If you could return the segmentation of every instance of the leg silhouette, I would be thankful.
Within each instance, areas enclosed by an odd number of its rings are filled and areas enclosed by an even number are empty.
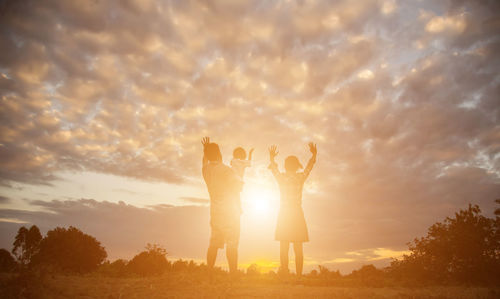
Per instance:
[[[302,275],[303,265],[303,243],[301,242],[296,242],[292,245],[294,246],[295,260],[296,268],[296,272],[297,276],[301,276]]]
[[[213,269],[216,260],[218,248],[213,246],[210,246],[207,251],[207,265],[209,269]]]
[[[228,262],[230,273],[234,274],[235,273],[237,272],[237,265],[238,255],[238,251],[237,247],[230,246],[226,246],[226,255]]]
[[[281,241],[280,244],[280,261],[281,263],[280,268],[280,272],[285,273],[289,272],[288,271],[288,263],[289,259],[288,255],[289,251],[289,242],[283,241]]]

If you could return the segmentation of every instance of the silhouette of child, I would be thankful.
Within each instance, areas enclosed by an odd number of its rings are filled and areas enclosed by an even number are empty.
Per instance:
[[[280,273],[288,273],[288,258],[289,244],[293,242],[295,256],[296,272],[298,276],[302,276],[303,262],[303,242],[309,242],[307,227],[302,207],[302,191],[304,183],[311,171],[316,161],[317,149],[315,144],[309,142],[309,148],[312,155],[306,167],[303,172],[297,172],[302,166],[296,156],[290,156],[285,159],[285,173],[280,172],[274,159],[278,155],[277,147],[273,145],[269,148],[270,160],[269,168],[272,172],[279,185],[280,191],[280,208],[275,236],[275,240],[280,241]]]
[[[250,149],[248,159],[249,160],[245,160],[246,156],[246,154],[245,150],[241,147],[237,147],[233,152],[233,158],[230,163],[230,164],[232,168],[241,179],[243,179],[245,168],[250,167],[251,165],[252,154],[254,149]]]
[[[242,182],[243,182],[243,178],[244,174],[246,168],[251,166],[251,161],[252,155],[254,148],[250,149],[248,159],[249,160],[245,160],[246,156],[246,154],[245,150],[241,147],[237,147],[233,152],[233,158],[230,163],[232,169],[239,177]],[[242,215],[243,211],[241,207],[241,200],[238,196],[238,200],[240,204],[240,212]]]

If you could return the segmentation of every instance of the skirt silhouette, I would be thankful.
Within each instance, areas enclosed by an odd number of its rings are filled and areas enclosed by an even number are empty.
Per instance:
[[[309,242],[307,227],[302,207],[300,206],[281,206],[278,216],[277,226],[275,234],[275,238],[277,241],[294,242]]]

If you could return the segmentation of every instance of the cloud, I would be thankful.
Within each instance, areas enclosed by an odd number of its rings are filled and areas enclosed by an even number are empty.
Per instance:
[[[0,196],[0,204],[3,204],[11,202],[11,199],[5,196]]]
[[[180,199],[185,201],[189,203],[202,204],[206,205],[209,204],[209,199],[204,198],[190,197],[180,197]]]
[[[273,179],[265,169],[267,145],[278,144],[280,151],[279,164],[286,155],[295,154],[304,162],[309,158],[305,143],[311,140],[318,143],[319,153],[317,164],[305,188],[304,205],[313,238],[327,250],[313,249],[314,254],[332,260],[328,255],[366,248],[394,248],[423,233],[426,227],[471,202],[478,204],[489,214],[500,191],[500,107],[498,103],[500,54],[498,3],[466,1],[423,1],[402,3],[391,1],[300,1],[278,2],[246,1],[200,3],[196,2],[102,1],[86,5],[76,2],[6,1],[0,25],[0,184],[52,184],[62,171],[95,172],[204,188],[200,173],[201,136],[209,136],[220,144],[226,162],[236,146],[255,147],[255,169],[248,172],[245,178],[262,182]],[[146,214],[175,210],[173,206],[150,208]],[[41,221],[50,214],[39,214]],[[5,215],[12,220],[18,215]]]
[[[130,258],[141,250],[148,243],[157,243],[166,247],[172,256],[201,256],[208,241],[208,211],[207,207],[190,206],[176,207],[164,205],[160,205],[149,208],[140,208],[124,203],[99,202],[91,199],[63,200],[48,201],[34,200],[29,203],[33,208],[38,207],[38,211],[32,211],[5,209],[0,210],[0,219],[18,219],[9,223],[36,224],[43,233],[58,226],[74,226],[96,237],[105,247],[111,259],[118,258]],[[10,224],[6,226],[2,224],[3,228],[8,230],[1,241],[1,246],[8,248],[14,237],[18,226]]]

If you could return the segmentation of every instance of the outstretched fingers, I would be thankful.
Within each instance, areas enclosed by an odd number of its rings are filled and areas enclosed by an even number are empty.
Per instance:
[[[210,138],[208,137],[204,137],[201,142],[203,146],[204,147],[210,143]]]
[[[277,146],[275,145],[271,145],[273,146],[269,147],[269,151],[271,158],[276,156],[279,152],[277,150]]]

